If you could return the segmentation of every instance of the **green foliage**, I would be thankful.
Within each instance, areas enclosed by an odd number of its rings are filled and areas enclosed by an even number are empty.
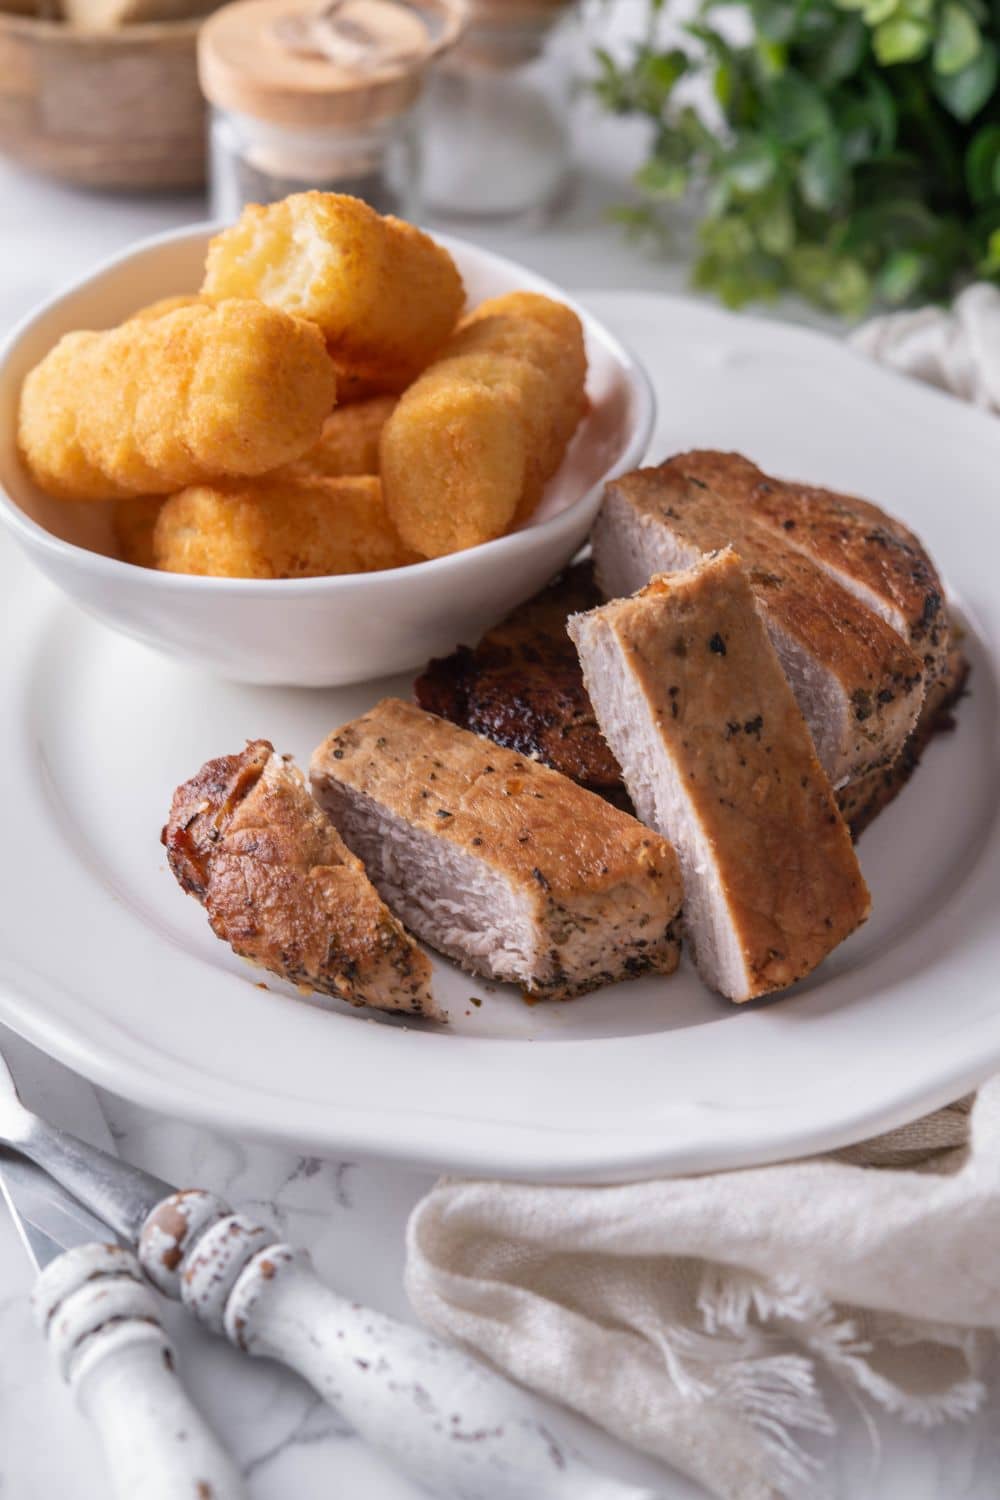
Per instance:
[[[892,304],[943,296],[974,274],[1000,281],[1000,0],[744,0],[747,39],[737,44],[718,18],[717,0],[704,0],[697,21],[685,27],[684,46],[665,47],[658,39],[664,0],[650,0],[649,34],[624,63],[600,51],[594,89],[610,112],[647,119],[653,127],[649,157],[634,178],[639,198],[616,215],[632,238],[665,237],[673,203],[694,188],[704,195],[694,282],[734,306],[791,290],[838,314],[858,317],[875,300]],[[707,80],[722,117],[711,129],[690,102],[693,80]]]

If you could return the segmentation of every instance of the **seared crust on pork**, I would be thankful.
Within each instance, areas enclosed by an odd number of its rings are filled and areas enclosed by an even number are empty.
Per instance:
[[[171,868],[183,889],[203,902],[213,931],[239,954],[298,986],[363,1005],[433,1017],[441,1016],[431,994],[429,961],[378,897],[362,866],[312,799],[298,770],[276,755],[268,740],[255,740],[242,753],[208,761],[194,777],[176,790],[162,838]]]
[[[929,687],[917,725],[893,763],[845,786],[837,794],[838,806],[855,840],[902,791],[917,768],[928,745],[937,734],[950,732],[955,726],[953,711],[964,694],[970,669],[968,660],[956,644],[948,653],[943,672]]]
[[[488,632],[474,650],[461,645],[451,656],[432,660],[414,684],[414,696],[422,708],[523,755],[534,757],[626,810],[631,811],[618,767],[602,735],[586,691],[577,653],[566,631],[567,616],[593,608],[601,602],[589,560],[568,568],[541,592]]]
[[[569,621],[592,701],[642,820],[670,839],[678,851],[684,882],[684,923],[700,972],[711,986],[738,1003],[786,987],[805,976],[869,914],[870,900],[850,839],[806,727],[760,616],[750,583],[737,556],[729,549],[671,576],[657,577],[632,599],[618,600]]]
[[[807,555],[786,544],[771,524],[758,519],[743,499],[730,493],[729,461],[708,466],[702,454],[677,456],[656,468],[638,470],[608,484],[593,536],[598,583],[607,597],[626,597],[655,576],[688,567],[708,553],[736,545],[766,619],[771,639],[812,734],[821,763],[835,786],[893,761],[916,722],[925,690],[924,661],[888,624]]]
[[[314,754],[310,770],[314,795],[367,868],[383,897],[419,936],[472,971],[519,983],[532,997],[562,999],[642,973],[669,973],[676,967],[679,951],[675,922],[682,897],[676,856],[667,841],[554,771],[400,701],[388,699],[329,737]]]

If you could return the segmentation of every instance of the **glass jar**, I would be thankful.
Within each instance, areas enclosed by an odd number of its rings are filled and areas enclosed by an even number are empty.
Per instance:
[[[210,200],[212,217],[233,220],[247,203],[268,203],[308,189],[350,194],[364,200],[379,212],[414,220],[421,212],[419,152],[413,111],[354,129],[294,129],[213,107],[210,140]]]
[[[230,221],[249,202],[265,203],[308,189],[347,193],[369,202],[378,211],[414,220],[420,214],[418,104],[429,62],[452,44],[462,28],[463,0],[331,0],[321,9],[315,0],[235,0],[208,17],[199,34],[199,78],[211,108],[210,187],[213,216]]]
[[[575,74],[576,5],[570,0],[469,0],[467,24],[459,42],[430,72],[425,90],[423,131],[424,193],[429,210],[440,215],[470,219],[544,217],[562,202],[569,180],[572,148],[570,122]]]

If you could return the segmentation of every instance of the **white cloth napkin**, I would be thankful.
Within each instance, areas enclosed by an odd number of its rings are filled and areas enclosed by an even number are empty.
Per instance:
[[[855,332],[850,340],[856,348],[903,373],[912,375],[983,407],[1000,411],[1000,289],[982,282],[969,287],[958,296],[951,309],[928,307],[874,318]]]
[[[1000,1322],[1000,1076],[968,1100],[836,1156],[710,1176],[600,1188],[552,1187],[444,1180],[416,1207],[408,1228],[407,1288],[415,1311],[431,1328],[474,1347],[515,1378],[581,1412],[625,1441],[669,1461],[723,1500],[767,1500],[823,1493],[821,1466],[807,1449],[810,1434],[834,1433],[821,1382],[832,1377],[907,1420],[926,1425],[972,1413],[986,1394],[978,1377]],[[962,292],[951,311],[930,308],[873,319],[852,337],[857,349],[985,407],[1000,409],[1000,290],[979,284]]]
[[[822,1370],[908,1420],[927,1425],[973,1412],[985,1394],[978,1377],[1000,1314],[1000,1078],[980,1091],[969,1122],[969,1100],[837,1156],[709,1176],[606,1187],[556,1187],[443,1179],[415,1209],[408,1230],[407,1290],[418,1316],[435,1330],[475,1348],[516,1379],[580,1411],[625,1441],[668,1461],[726,1500],[764,1500],[823,1492],[820,1467],[799,1440],[834,1429],[817,1379]]]

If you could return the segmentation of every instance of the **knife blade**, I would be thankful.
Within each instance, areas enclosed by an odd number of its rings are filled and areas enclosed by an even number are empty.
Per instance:
[[[280,1241],[272,1228],[233,1211],[215,1195],[198,1188],[178,1190],[53,1126],[26,1109],[0,1056],[0,1142],[26,1154],[135,1247],[144,1273],[160,1291],[181,1301],[200,1322],[247,1353],[277,1360],[303,1376],[366,1440],[435,1494],[472,1500],[592,1500],[651,1500],[652,1494],[601,1475],[553,1431],[534,1398],[468,1354],[424,1332],[336,1294],[317,1278],[307,1255]]]
[[[0,1148],[0,1191],[10,1211],[17,1231],[31,1262],[39,1272],[66,1250],[82,1245],[111,1242],[114,1238],[104,1224],[34,1163],[18,1157],[4,1148]]]

